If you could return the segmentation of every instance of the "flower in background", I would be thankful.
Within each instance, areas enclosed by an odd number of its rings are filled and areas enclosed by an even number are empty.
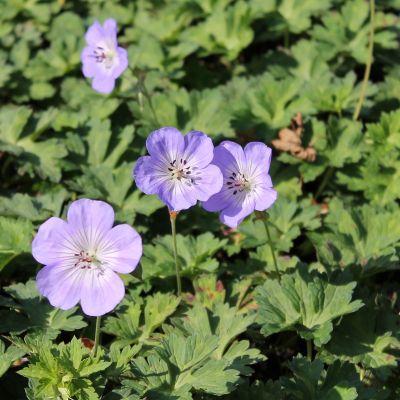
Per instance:
[[[37,261],[46,265],[39,272],[37,276],[37,286],[40,293],[47,298],[53,306],[63,309],[70,309],[80,302],[84,313],[91,316],[100,316],[112,310],[124,298],[125,288],[123,283],[117,273],[131,273],[137,265],[142,254],[142,244],[141,237],[131,226],[124,224],[113,227],[114,219],[114,210],[106,202],[84,199],[72,202],[67,213],[67,222],[62,219],[53,217],[41,225],[32,245],[32,254]]]
[[[116,79],[121,75],[128,65],[128,56],[126,50],[118,46],[117,39],[117,24],[115,20],[111,19],[107,19],[102,26],[96,21],[90,26],[85,36],[87,45],[82,51],[81,58],[83,65],[82,71],[85,77],[89,78],[93,78],[92,83],[92,88],[100,93],[109,94],[114,88]]]
[[[221,189],[223,180],[221,170],[216,166],[210,164],[213,158],[214,147],[210,138],[202,132],[192,131],[184,136],[174,127],[165,127],[151,133],[147,139],[146,146],[150,155],[141,157],[137,161],[133,174],[134,179],[138,188],[147,194],[157,194],[161,200],[166,204],[171,211],[180,211],[195,205],[198,200],[205,201]]]
[[[220,218],[221,222],[232,228],[236,228],[243,220],[247,216],[255,210],[263,211],[269,208],[275,201],[277,197],[277,192],[273,189],[270,175],[268,174],[271,161],[271,149],[261,142],[252,142],[246,145],[244,149],[239,145],[230,141],[225,141],[215,148],[213,163],[222,171],[224,180],[222,190],[203,203],[203,207],[208,211],[221,211]]]

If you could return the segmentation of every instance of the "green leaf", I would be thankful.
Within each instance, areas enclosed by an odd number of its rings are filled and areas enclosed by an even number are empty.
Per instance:
[[[353,364],[360,364],[366,369],[372,369],[380,378],[385,378],[396,369],[398,364],[397,357],[393,355],[393,351],[400,348],[400,342],[398,338],[394,336],[392,332],[396,332],[396,324],[400,319],[391,311],[372,304],[351,315],[346,316],[342,319],[341,323],[333,332],[331,341],[324,346],[319,356],[323,361],[332,363],[335,360],[347,361]]]
[[[309,236],[316,248],[320,260],[326,265],[343,268],[356,266],[355,270],[365,277],[381,272],[398,268],[398,260],[397,249],[400,243],[400,230],[395,218],[398,212],[398,207],[384,209],[366,205],[349,209],[338,199],[333,199],[329,204],[329,213],[324,222],[324,228],[321,233],[313,232]]]
[[[334,320],[346,314],[352,313],[362,307],[363,303],[359,300],[351,301],[356,282],[349,283],[329,281],[326,276],[308,272],[306,268],[301,268],[290,274],[283,275],[280,282],[276,280],[268,280],[256,290],[256,300],[259,306],[257,321],[261,326],[261,333],[268,336],[274,333],[291,330],[296,332],[303,338],[308,340],[312,339],[318,347],[330,340]]]
[[[113,342],[115,346],[121,347],[138,343],[142,344],[152,337],[153,332],[176,310],[179,303],[179,299],[171,294],[164,294],[159,292],[151,296],[147,296],[144,302],[127,302],[121,305],[116,317],[111,316],[106,319],[103,330],[109,334],[117,336],[117,339]]]
[[[28,221],[20,219],[14,219],[0,216],[0,271],[11,261],[20,254],[30,252],[30,244],[33,237],[33,233],[34,229],[32,223]]]
[[[313,206],[309,200],[297,201],[293,201],[284,197],[280,197],[268,211],[268,222],[271,235],[275,248],[281,251],[289,251],[293,245],[293,241],[301,235],[301,229],[314,230],[320,225],[319,215],[319,207]],[[245,236],[242,240],[241,246],[245,248],[250,248],[268,244],[268,238],[263,220],[253,220],[249,218],[241,224],[237,230]]]
[[[23,356],[25,353],[24,351],[12,345],[10,346],[6,349],[3,341],[0,340],[0,378],[6,372],[12,363],[13,362]]]
[[[200,272],[214,272],[218,267],[218,262],[213,256],[217,251],[225,245],[227,241],[218,239],[208,232],[198,235],[197,237],[177,235],[177,243],[179,250],[178,254],[182,276],[194,276]],[[143,278],[146,279],[157,277],[163,278],[175,275],[175,265],[173,253],[172,235],[165,235],[154,240],[155,245],[144,245],[144,254],[141,261],[143,269]]]
[[[197,44],[201,48],[200,55],[205,56],[212,54],[221,54],[226,56],[230,60],[234,60],[243,48],[247,47],[252,40],[254,35],[250,25],[251,21],[251,15],[250,8],[246,2],[242,1],[238,1],[227,7],[221,1],[214,8],[212,14],[203,22],[186,30],[182,36],[182,40]]]
[[[37,354],[31,356],[30,364],[25,368],[17,373],[32,380],[32,386],[37,398],[54,396],[56,394],[58,398],[97,399],[99,395],[100,388],[104,386],[105,381],[100,374],[93,376],[93,375],[105,370],[112,363],[102,360],[102,351],[95,358],[90,354],[88,349],[83,346],[80,340],[74,337],[69,344],[60,343],[56,347],[49,344],[40,348]],[[89,375],[91,379],[85,379]]]
[[[360,383],[354,367],[348,364],[342,364],[337,361],[325,371],[323,364],[320,360],[315,360],[311,362],[302,357],[298,357],[293,359],[290,364],[290,368],[293,373],[294,377],[290,379],[284,377],[282,380],[285,393],[290,394],[291,398],[301,400],[305,399],[328,400],[353,400],[358,398],[357,387]]]
[[[277,10],[284,20],[284,23],[289,31],[295,33],[299,33],[308,29],[311,24],[311,17],[319,15],[323,11],[327,10],[331,4],[331,0],[324,0],[320,1],[314,0],[284,0],[278,3],[280,3]]]
[[[22,332],[28,329],[35,328],[41,328],[53,333],[58,334],[61,330],[68,331],[72,331],[85,327],[86,323],[80,315],[74,315],[77,309],[76,307],[68,310],[64,310],[53,308],[46,300],[41,298],[37,290],[35,281],[31,280],[24,284],[20,283],[9,286],[3,289],[16,301],[16,307],[10,306],[8,310],[0,310],[1,319],[0,317],[0,332]]]
[[[400,160],[398,146],[400,135],[400,109],[394,112],[382,114],[379,123],[367,124],[365,153],[362,162],[354,168],[350,170],[346,170],[338,174],[339,182],[345,184],[349,190],[356,191],[362,191],[366,198],[379,205],[383,206],[389,204],[400,197],[400,191],[398,181],[400,178]]]

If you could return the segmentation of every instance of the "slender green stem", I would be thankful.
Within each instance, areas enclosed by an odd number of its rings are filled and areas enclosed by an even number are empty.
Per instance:
[[[284,45],[285,49],[288,49],[290,45],[290,38],[289,27],[286,27],[284,33]]]
[[[160,125],[157,116],[150,94],[149,95],[143,80],[142,85],[142,92],[144,96],[145,96],[147,100],[154,119],[154,121],[159,127]]]
[[[364,76],[360,92],[360,96],[353,115],[353,120],[357,120],[360,114],[365,97],[372,65],[373,59],[374,38],[375,24],[375,0],[370,0],[370,29],[369,38],[368,53],[368,57],[365,69]]]
[[[321,183],[319,186],[315,195],[315,199],[317,199],[322,193],[329,181],[334,171],[334,168],[330,166],[325,173],[325,174]]]
[[[267,220],[264,220],[264,222],[267,234],[270,247],[273,259],[275,269],[279,280],[280,280],[280,274],[279,270],[275,253],[274,247],[270,233],[269,229],[268,222]]]
[[[174,256],[176,272],[177,288],[177,295],[181,297],[181,281],[179,265],[178,258],[177,246],[176,231],[176,219],[177,213],[175,212],[171,212],[170,210],[170,216],[171,228],[173,240],[173,244]]]
[[[310,361],[312,361],[312,340],[306,340],[307,348],[307,359]]]
[[[96,318],[95,337],[95,341],[93,349],[93,353],[94,357],[96,357],[98,348],[99,347],[100,335],[101,316],[99,316]]]

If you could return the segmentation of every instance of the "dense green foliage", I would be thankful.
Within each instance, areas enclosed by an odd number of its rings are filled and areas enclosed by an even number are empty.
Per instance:
[[[399,282],[400,248],[400,0],[376,1],[372,69],[359,119],[355,110],[360,98],[371,30],[369,1],[360,0],[29,0],[5,0],[0,3],[0,283],[0,397],[6,399],[75,399],[82,400],[155,399],[161,400],[217,399],[298,399],[309,400],[400,399],[398,360],[400,356]],[[177,126],[183,133],[195,128],[211,136],[216,144],[226,137],[243,144],[257,139],[271,146],[282,128],[300,128],[292,120],[298,112],[302,114],[301,147],[313,151],[316,158],[274,148],[271,175],[279,196],[268,214],[272,240],[277,253],[281,280],[275,272],[263,219],[251,215],[235,231],[222,226],[215,214],[207,213],[199,205],[178,215],[178,246],[184,293],[181,300],[175,296],[175,270],[167,208],[153,196],[145,196],[137,190],[130,175],[136,158],[145,153],[144,141],[151,131],[161,126]],[[81,197],[105,200],[114,206],[118,222],[133,224],[143,237],[144,253],[140,267],[131,275],[123,277],[128,292],[116,311],[102,319],[102,348],[94,358],[89,349],[94,333],[94,319],[83,315],[79,307],[66,311],[55,309],[37,293],[34,278],[40,267],[30,255],[30,245],[38,226],[50,216],[64,216],[68,202]],[[119,43],[129,51],[130,69],[124,72],[111,96],[104,96],[94,92],[81,74],[80,53],[84,45],[84,32],[95,19],[102,21],[110,16],[119,22]],[[146,95],[150,95],[156,116],[152,111]]]

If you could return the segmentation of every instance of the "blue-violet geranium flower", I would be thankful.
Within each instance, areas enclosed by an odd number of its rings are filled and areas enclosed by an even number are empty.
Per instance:
[[[260,142],[252,142],[247,144],[244,149],[239,145],[230,141],[224,141],[214,149],[214,158],[212,163],[219,167],[223,174],[224,180],[222,190],[218,193],[214,195],[207,201],[202,204],[207,211],[221,211],[220,216],[221,222],[235,229],[243,220],[247,216],[255,210],[263,211],[269,208],[275,201],[277,197],[277,192],[273,189],[270,175],[268,174],[271,161],[271,148]]]
[[[41,225],[37,234],[32,243],[32,254],[37,261],[46,265],[39,272],[37,276],[37,286],[40,293],[47,298],[53,306],[63,309],[70,309],[80,302],[84,313],[91,316],[100,316],[112,310],[124,298],[125,288],[123,283],[117,273],[130,273],[135,269],[142,255],[142,244],[141,237],[131,226],[124,224],[113,227],[114,219],[114,212],[111,206],[104,202],[86,199],[82,199],[73,202],[68,209],[67,221],[53,216]]]
[[[109,94],[114,88],[116,79],[121,75],[128,65],[128,56],[126,50],[118,46],[117,37],[117,24],[115,20],[107,18],[102,27],[97,20],[91,25],[85,35],[87,46],[82,50],[81,58],[83,66],[82,70],[85,77],[89,78],[93,78],[92,83],[92,88],[100,93]]]
[[[150,155],[141,157],[137,161],[133,174],[134,179],[138,188],[147,194],[156,194],[168,207],[170,211],[178,211],[187,209],[196,204],[197,200],[206,201],[221,189],[223,180],[221,171],[217,166],[210,164],[213,158],[214,148],[212,141],[207,135],[198,131],[192,131],[183,136],[180,131],[172,127],[165,127],[151,133],[147,139],[146,146]]]

